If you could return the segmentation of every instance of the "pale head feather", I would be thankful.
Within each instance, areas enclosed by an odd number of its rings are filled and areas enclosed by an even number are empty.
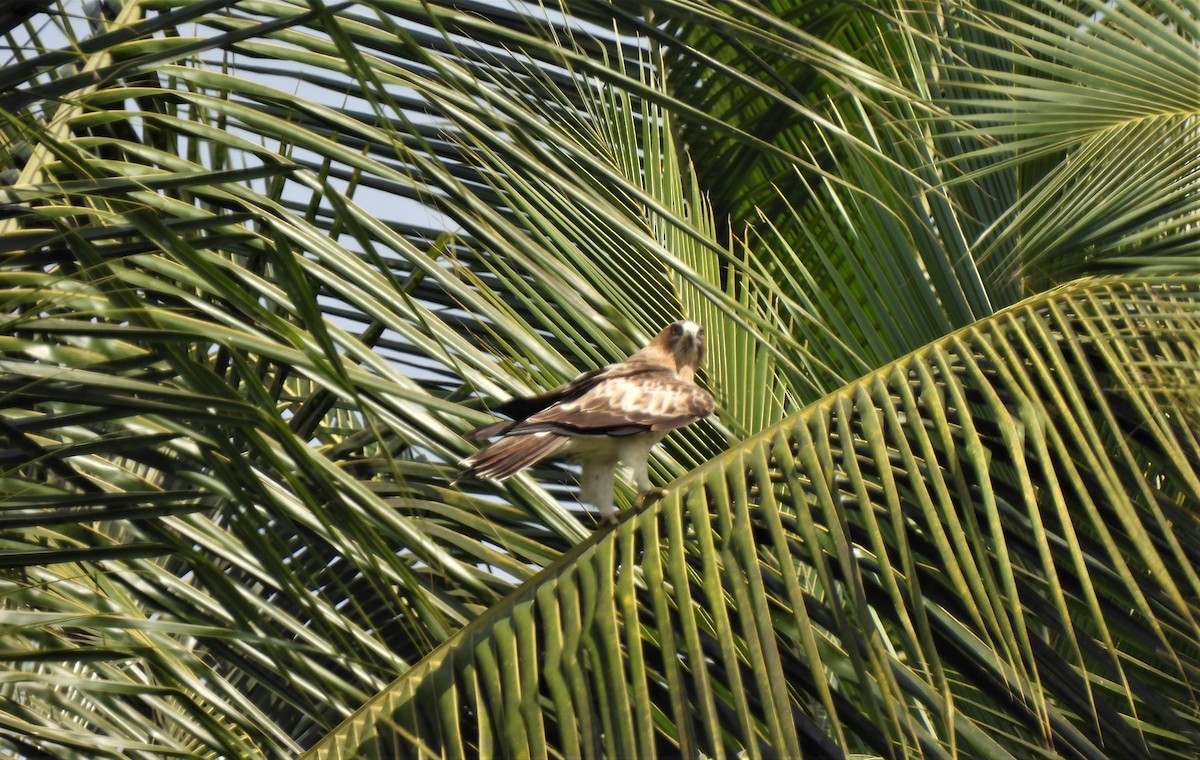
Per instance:
[[[703,327],[692,321],[678,321],[666,327],[645,347],[630,357],[630,361],[644,362],[673,369],[683,381],[692,382],[697,369],[703,361],[705,350],[705,332]]]

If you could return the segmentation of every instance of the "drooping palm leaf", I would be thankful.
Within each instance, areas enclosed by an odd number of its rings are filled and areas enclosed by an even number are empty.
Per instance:
[[[1200,525],[1200,450],[1195,369],[1200,353],[1200,281],[1174,280],[1087,281],[1037,297],[951,335],[869,375],[744,442],[673,483],[667,498],[571,551],[401,677],[309,753],[311,757],[473,756],[477,753],[626,757],[767,754],[842,757],[842,753],[947,755],[955,750],[971,757],[1127,756],[1192,757],[1200,746],[1195,641],[1200,640],[1195,547]]]

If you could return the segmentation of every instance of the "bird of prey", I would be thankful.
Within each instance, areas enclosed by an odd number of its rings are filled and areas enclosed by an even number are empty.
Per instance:
[[[648,345],[624,361],[584,373],[571,382],[538,396],[513,398],[494,409],[512,419],[495,422],[466,434],[469,440],[500,439],[462,461],[466,474],[501,480],[560,450],[575,457],[581,464],[581,499],[598,510],[605,521],[615,520],[613,488],[618,461],[631,467],[640,502],[663,491],[651,487],[647,470],[650,449],[670,431],[708,416],[713,410],[713,397],[695,384],[694,376],[705,355],[705,333],[700,324],[680,320],[663,329]]]

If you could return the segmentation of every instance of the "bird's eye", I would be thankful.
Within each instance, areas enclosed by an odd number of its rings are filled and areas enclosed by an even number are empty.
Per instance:
[[[683,331],[683,327],[681,323],[676,323],[671,326],[671,333],[674,335],[680,335]]]

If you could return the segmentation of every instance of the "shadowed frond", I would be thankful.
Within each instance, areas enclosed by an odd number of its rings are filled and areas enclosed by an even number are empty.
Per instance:
[[[1200,748],[1196,647],[1200,629],[1194,547],[1200,524],[1200,427],[1195,412],[1200,346],[1200,281],[1089,280],[1037,297],[938,341],[845,387],[679,479],[662,501],[571,551],[405,674],[306,756],[311,757],[470,757],[477,753],[635,757],[738,754],[936,756],[956,750],[972,757],[1056,755],[1190,757]],[[1008,695],[1003,721],[991,711],[997,695]]]

